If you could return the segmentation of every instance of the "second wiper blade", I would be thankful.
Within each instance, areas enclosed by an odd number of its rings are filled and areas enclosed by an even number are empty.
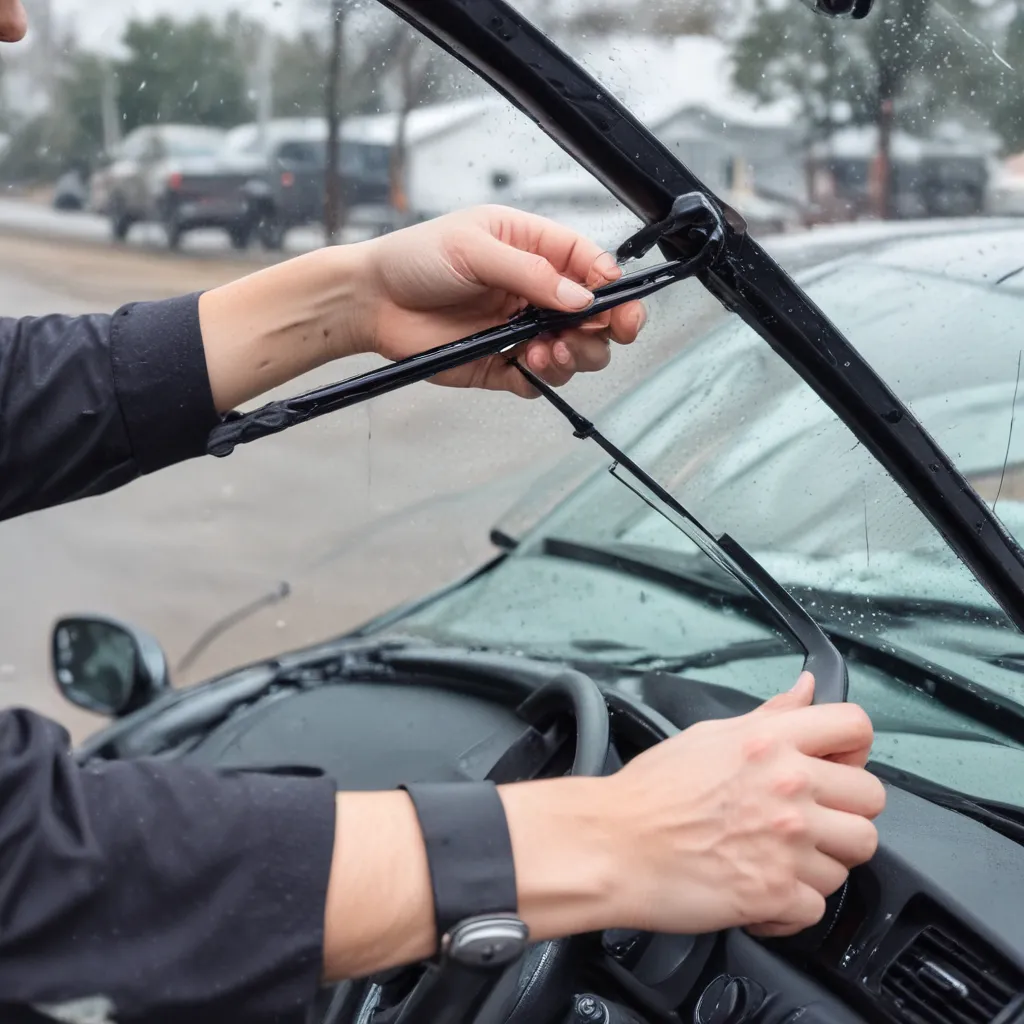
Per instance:
[[[848,693],[848,673],[843,657],[811,616],[738,542],[724,534],[716,538],[669,492],[609,440],[588,420],[578,412],[549,385],[517,360],[510,361],[542,396],[571,423],[578,438],[593,440],[615,460],[611,473],[650,507],[683,533],[714,563],[743,585],[752,595],[773,612],[780,625],[787,629],[805,651],[804,668],[816,677],[814,703],[834,703],[846,701]]]

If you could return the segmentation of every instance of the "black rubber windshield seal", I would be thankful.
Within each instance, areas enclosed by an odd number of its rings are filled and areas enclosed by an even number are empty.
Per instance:
[[[724,255],[698,276],[707,289],[755,330],[822,398],[884,467],[1019,628],[1024,629],[1024,552],[921,424],[810,298],[746,232],[742,219],[696,178],[637,118],[548,37],[503,0],[378,0],[462,61],[522,111],[631,210],[649,223],[664,219],[678,195],[700,191],[725,211],[728,228]],[[668,259],[695,255],[685,237],[669,236],[660,244]]]

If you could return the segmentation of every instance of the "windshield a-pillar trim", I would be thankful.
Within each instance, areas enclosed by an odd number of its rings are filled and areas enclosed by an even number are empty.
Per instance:
[[[758,244],[746,234],[741,220],[618,101],[552,41],[503,0],[378,0],[463,62],[523,112],[638,216],[650,223],[665,217],[677,195],[699,191],[725,210],[729,226],[724,255],[699,277],[706,288],[754,329],[820,396],[885,468],[1020,629],[1024,629],[1024,552],[921,424],[825,315]],[[661,245],[667,257],[693,256],[685,240],[670,236]]]

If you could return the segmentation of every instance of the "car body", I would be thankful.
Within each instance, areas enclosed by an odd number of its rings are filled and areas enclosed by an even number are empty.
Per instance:
[[[236,244],[244,247],[255,233],[264,247],[273,250],[281,249],[288,230],[309,224],[322,223],[326,169],[326,121],[322,118],[270,120],[266,125],[246,124],[230,130],[214,160],[189,161],[181,164],[161,210],[170,245],[176,247],[183,233],[196,228],[224,228]],[[375,234],[391,228],[390,147],[344,138],[340,146],[341,199],[350,220],[370,226]]]
[[[54,188],[53,207],[58,210],[71,212],[84,210],[90,197],[85,175],[78,169],[71,169],[62,175],[58,180]]]
[[[108,622],[109,647],[97,658],[103,631],[62,622],[54,635],[58,683],[68,696],[94,708],[121,690],[107,709],[121,717],[78,749],[80,760],[159,757],[228,768],[327,774],[342,788],[383,789],[411,779],[482,779],[530,726],[528,698],[571,670],[597,682],[609,713],[615,765],[694,722],[742,713],[790,684],[812,652],[792,623],[798,611],[842,662],[850,697],[870,710],[878,736],[870,768],[888,784],[878,852],[829,903],[823,923],[787,942],[758,941],[740,930],[717,936],[606,934],[555,947],[543,943],[518,965],[511,1021],[603,1020],[860,1024],[1011,1024],[1024,1010],[1024,555],[1024,442],[1015,426],[1022,371],[1019,325],[1024,303],[1024,233],[1015,222],[934,223],[790,240],[773,255],[637,121],[542,33],[502,0],[387,0],[386,5],[450,49],[535,118],[643,222],[663,225],[659,243],[670,266],[688,265],[728,313],[699,339],[685,334],[683,293],[675,283],[652,294],[649,327],[677,338],[679,354],[594,419],[619,452],[615,462],[589,443],[538,480],[494,530],[497,555],[467,578],[336,639],[241,668],[190,690],[173,690],[150,637]],[[324,1021],[367,1021],[386,995],[402,1002],[411,986],[440,984],[437,971],[412,971],[347,990],[312,1012]],[[697,194],[713,223],[665,218],[679,197]],[[593,991],[597,1016],[583,1017],[571,996]],[[780,591],[748,585],[757,566]],[[576,416],[577,437],[594,437],[593,423]],[[90,635],[77,668],[75,637]],[[90,663],[104,668],[90,691]]]
[[[109,155],[107,165],[95,173],[91,187],[91,209],[109,216],[113,238],[123,241],[135,223],[163,221],[167,204],[174,191],[182,167],[211,160],[223,143],[224,133],[221,129],[195,125],[168,123],[142,126],[129,133]]]

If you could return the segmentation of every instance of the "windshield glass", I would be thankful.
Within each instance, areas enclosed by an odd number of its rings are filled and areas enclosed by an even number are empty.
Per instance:
[[[823,290],[823,307],[932,433],[1019,540],[1024,538],[1020,509],[1022,462],[1016,420],[1021,346],[1015,343],[1015,296],[1024,262],[1019,233],[994,230],[951,241],[944,234],[974,227],[1006,227],[1024,208],[1024,9],[1019,4],[970,0],[885,0],[862,22],[818,17],[794,0],[729,0],[725,3],[613,0],[519,0],[520,9],[554,35],[603,85],[625,102],[708,187],[743,214],[754,234],[779,258],[820,245],[819,259],[842,237],[822,227],[850,223],[847,245],[894,242],[873,268]],[[947,360],[982,321],[985,344],[959,375],[940,380]],[[596,188],[579,185],[574,202],[582,223]],[[941,226],[943,235],[907,242],[908,233],[934,235]]]
[[[927,12],[898,83],[883,81],[895,13],[881,6],[867,23],[829,22],[796,3],[532,3],[518,4],[634,110],[700,179],[745,215],[752,231],[801,281],[817,304],[900,394],[1013,532],[1024,539],[1024,440],[1015,423],[1020,394],[1019,318],[1024,236],[995,187],[1006,178],[996,157],[1011,155],[1015,131],[999,98],[1000,46],[1016,29],[969,4],[962,15],[928,2],[904,5]],[[923,515],[811,389],[745,325],[730,318],[694,341],[684,297],[673,289],[649,301],[651,330],[659,340],[674,336],[678,357],[595,419],[606,433],[714,532],[732,535],[790,590],[835,638],[852,638],[966,684],[988,687],[1024,707],[1023,638]],[[495,536],[518,547],[495,571],[409,623],[415,631],[567,656],[574,650],[612,663],[652,666],[766,694],[785,680],[784,659],[722,654],[746,642],[734,607],[726,604],[717,627],[690,630],[691,609],[669,611],[643,586],[624,583],[594,551],[617,554],[620,577],[633,577],[636,561],[726,581],[679,531],[638,501],[607,473],[607,459],[593,450],[558,466],[499,523]],[[626,236],[629,229],[620,207],[585,174],[568,166],[519,183],[509,194],[515,203]],[[851,664],[851,696],[871,705],[873,681]],[[956,72],[929,67],[942,45],[960,54]],[[843,69],[843,92],[822,72],[816,47],[830,47],[824,70]],[[987,47],[966,30],[984,21],[994,43]],[[976,71],[971,101],[958,89]],[[814,104],[827,93],[825,126]],[[552,598],[569,587],[573,601]]]

